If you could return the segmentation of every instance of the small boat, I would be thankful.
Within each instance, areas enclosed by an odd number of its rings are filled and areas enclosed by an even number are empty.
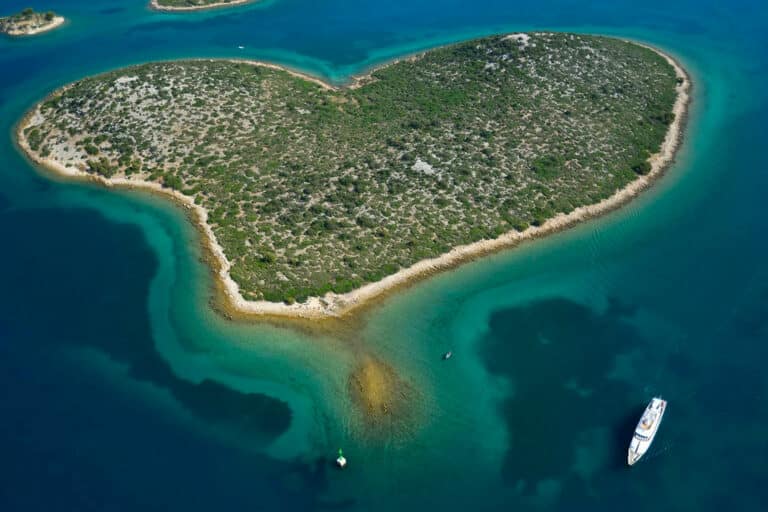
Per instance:
[[[243,50],[245,47],[241,45],[237,47],[239,48],[237,49]]]
[[[451,358],[452,356],[452,351],[449,351],[443,354],[443,360],[447,360]]]
[[[655,397],[649,403],[636,427],[628,452],[628,462],[629,466],[634,465],[647,451],[650,447],[653,441],[663,417],[666,408],[667,402],[659,397]]]
[[[347,466],[347,461],[345,457],[343,456],[343,452],[341,448],[338,451],[338,457],[336,460],[336,465],[341,469],[345,468],[346,464]]]

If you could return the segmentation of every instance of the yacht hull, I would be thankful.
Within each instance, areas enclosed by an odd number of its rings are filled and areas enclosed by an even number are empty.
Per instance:
[[[642,458],[652,444],[661,422],[668,402],[658,397],[651,399],[637,425],[628,450],[628,457],[627,461],[629,466],[633,465]]]

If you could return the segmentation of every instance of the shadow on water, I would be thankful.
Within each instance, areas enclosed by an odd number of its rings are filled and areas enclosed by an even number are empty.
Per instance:
[[[647,404],[638,404],[632,408],[621,418],[615,423],[612,429],[612,453],[617,456],[611,457],[610,468],[616,471],[627,469],[626,457],[628,446],[639,419],[643,413]],[[618,456],[622,454],[625,456]]]
[[[112,7],[108,8],[105,8],[97,11],[98,14],[102,14],[106,15],[119,13],[124,11],[127,10],[123,7]]]
[[[764,360],[768,351],[763,341],[768,323],[768,279],[757,275],[743,301],[734,304],[734,313],[721,331],[709,334],[728,341],[718,353],[715,365],[705,354],[650,345],[633,324],[634,309],[614,302],[603,312],[566,299],[553,298],[497,311],[490,317],[489,332],[479,347],[485,366],[492,374],[509,382],[510,392],[499,404],[500,414],[508,429],[509,441],[501,473],[506,484],[536,504],[544,489],[557,489],[548,496],[552,505],[561,496],[568,496],[566,510],[590,510],[612,504],[621,505],[624,510],[643,510],[644,497],[653,491],[667,496],[708,470],[720,480],[732,482],[738,474],[738,484],[707,491],[712,503],[727,503],[736,488],[744,511],[754,505],[750,492],[768,451],[768,445],[755,419],[768,416],[768,393],[763,372],[752,361]],[[662,390],[671,403],[663,427],[647,456],[631,469],[626,464],[627,445],[648,398],[648,389]],[[662,368],[640,377],[638,385],[630,385],[631,379],[614,379],[619,359],[634,369]],[[734,424],[754,424],[756,435],[729,436],[726,431]]]
[[[257,443],[267,443],[287,430],[291,421],[291,412],[286,403],[264,395],[238,392],[211,380],[194,383],[178,378],[155,350],[146,309],[149,284],[155,272],[156,261],[137,229],[123,225],[117,230],[94,212],[56,211],[9,212],[0,217],[0,238],[13,250],[3,253],[3,268],[13,270],[2,274],[3,303],[0,308],[0,323],[11,337],[46,346],[92,348],[107,354],[112,359],[128,366],[131,378],[168,390],[186,409],[200,418],[241,432]],[[47,233],[44,238],[34,233]]]
[[[289,428],[292,413],[285,403],[264,395],[238,392],[211,380],[195,383],[178,378],[154,348],[145,301],[157,262],[136,227],[114,223],[89,210],[6,210],[0,214],[0,237],[5,244],[0,256],[0,398],[0,444],[6,463],[0,470],[0,510],[48,510],[53,499],[59,510],[102,510],[120,505],[122,510],[216,510],[292,510],[345,509],[353,503],[323,501],[331,473],[328,459],[281,461],[240,446],[224,445],[194,429],[180,429],[142,402],[102,382],[97,371],[92,374],[75,365],[62,364],[60,350],[85,348],[101,352],[124,367],[132,381],[163,389],[192,414],[256,444],[266,444]],[[71,467],[79,468],[75,475],[68,472]]]
[[[632,432],[645,404],[639,402],[635,391],[625,381],[608,378],[614,368],[616,356],[628,353],[645,342],[627,319],[635,312],[631,308],[613,301],[605,312],[597,312],[581,304],[565,299],[550,299],[498,311],[490,317],[490,331],[481,346],[481,355],[489,372],[510,381],[512,393],[500,403],[500,412],[507,426],[510,440],[503,467],[503,476],[509,485],[519,488],[524,495],[534,495],[541,484],[548,481],[556,481],[567,487],[584,486],[584,480],[595,474],[626,470],[626,450]]]

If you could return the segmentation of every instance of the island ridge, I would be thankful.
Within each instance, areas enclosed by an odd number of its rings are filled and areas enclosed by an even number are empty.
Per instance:
[[[150,7],[156,10],[163,11],[190,11],[201,10],[225,7],[230,7],[254,2],[259,0],[150,0]]]
[[[0,33],[4,33],[11,36],[28,36],[38,34],[52,30],[60,26],[65,22],[65,18],[51,11],[40,13],[36,12],[31,8],[27,8],[20,12],[11,16],[0,18]]]
[[[384,66],[340,89],[269,64],[217,60],[179,61],[141,65],[82,80],[56,92],[32,110],[19,127],[19,143],[33,159],[62,174],[95,178],[107,184],[148,187],[167,192],[194,210],[230,303],[242,311],[315,317],[339,314],[405,280],[570,224],[620,204],[643,188],[671,159],[678,143],[688,98],[689,78],[670,58],[642,45],[610,38],[570,34],[532,33],[489,37],[443,47]]]

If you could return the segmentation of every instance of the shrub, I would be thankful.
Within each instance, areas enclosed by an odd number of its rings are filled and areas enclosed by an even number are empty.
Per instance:
[[[649,173],[651,169],[651,165],[647,159],[639,158],[633,160],[630,166],[632,170],[636,173],[640,175],[644,175]]]
[[[88,163],[89,168],[94,172],[107,178],[112,177],[115,173],[115,169],[111,165],[108,159],[102,157],[98,160],[89,160]]]
[[[546,155],[548,156],[539,157],[533,160],[531,164],[531,170],[543,179],[548,180],[556,178],[561,172],[563,164],[562,158],[554,155]]]

